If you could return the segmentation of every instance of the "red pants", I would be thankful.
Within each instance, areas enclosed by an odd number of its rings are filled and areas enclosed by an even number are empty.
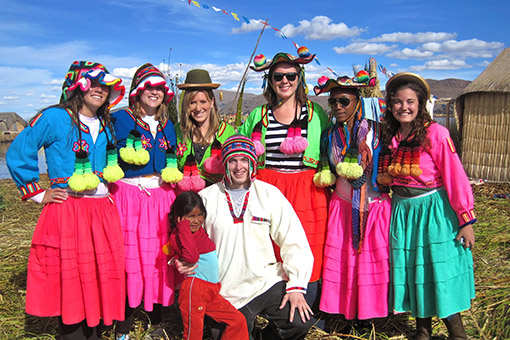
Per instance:
[[[219,294],[221,283],[214,284],[194,277],[187,277],[183,282],[181,287],[178,301],[181,312],[184,330],[183,335],[183,340],[201,340],[203,337],[203,325],[204,315],[206,314],[217,322],[227,324],[222,336],[222,340],[230,340],[234,339],[245,340],[249,339],[246,320],[244,316],[229,302]]]

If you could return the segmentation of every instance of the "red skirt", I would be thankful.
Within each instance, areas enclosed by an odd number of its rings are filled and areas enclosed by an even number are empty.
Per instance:
[[[257,172],[257,179],[264,181],[277,187],[290,202],[298,216],[302,224],[314,257],[314,263],[313,270],[310,282],[318,281],[321,277],[327,223],[328,211],[329,189],[319,188],[314,185],[313,180],[316,170],[312,169],[306,171],[295,173],[288,173],[267,169],[259,169]]]
[[[125,281],[123,237],[117,208],[107,197],[99,198],[78,198],[70,196],[63,204],[52,203],[44,206],[33,236],[28,263],[26,304],[26,313],[38,316],[61,316],[64,324],[76,324],[86,319],[89,327],[97,326],[102,318],[105,325],[111,325],[114,320],[124,320],[124,314],[126,294]]]

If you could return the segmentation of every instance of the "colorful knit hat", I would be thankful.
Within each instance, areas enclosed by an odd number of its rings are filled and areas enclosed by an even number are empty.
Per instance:
[[[183,171],[183,179],[178,182],[178,187],[183,191],[193,191],[197,192],[205,188],[205,180],[201,177],[200,172],[197,166],[195,157],[191,152],[187,157],[185,163]]]
[[[75,61],[70,67],[66,75],[66,77],[62,87],[62,94],[60,100],[61,103],[68,101],[73,95],[75,89],[79,88],[84,92],[90,89],[91,81],[92,79],[97,80],[101,84],[110,86],[109,103],[108,108],[111,108],[121,101],[125,93],[125,88],[122,84],[121,86],[122,80],[111,75],[103,65],[98,63],[85,61]]]
[[[166,82],[165,78],[162,72],[150,63],[146,63],[138,68],[133,77],[129,94],[129,102],[130,106],[134,105],[136,97],[139,95],[149,86],[153,87],[164,86],[165,90],[165,96],[164,103],[167,104],[171,101],[174,96],[174,94],[170,89]]]
[[[350,77],[346,76],[338,77],[336,80],[323,76],[318,79],[318,85],[314,87],[314,91],[317,96],[322,93],[329,92],[334,88],[354,88],[371,87],[375,86],[376,82],[376,78],[370,78],[369,74],[366,70],[362,70],[357,72],[355,77]]]
[[[186,76],[185,83],[176,85],[180,89],[187,90],[210,89],[216,89],[221,85],[218,83],[212,83],[211,78],[208,71],[203,69],[193,69],[188,72]]]
[[[254,57],[254,66],[250,66],[251,69],[257,72],[265,71],[269,69],[278,63],[285,62],[296,64],[307,64],[311,62],[315,58],[316,54],[311,54],[306,47],[300,47],[298,50],[298,57],[292,55],[287,53],[281,52],[277,53],[272,59],[267,60],[263,54],[260,54]]]
[[[222,146],[222,162],[224,166],[225,172],[225,179],[230,185],[232,182],[228,166],[228,161],[233,157],[240,156],[247,157],[250,163],[250,178],[252,182],[255,178],[257,166],[257,158],[255,146],[250,138],[240,135],[233,135],[224,142]]]
[[[211,156],[204,160],[203,165],[205,171],[211,174],[222,174],[223,170],[223,167],[221,159],[222,145],[216,137],[211,145]]]

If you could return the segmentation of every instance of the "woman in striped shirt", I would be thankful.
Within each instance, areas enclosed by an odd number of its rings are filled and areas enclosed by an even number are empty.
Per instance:
[[[303,65],[312,61],[316,55],[311,55],[305,47],[298,49],[299,57],[284,53],[278,53],[269,61],[262,55],[255,56],[255,65],[252,69],[259,72],[268,70],[270,72],[264,77],[267,84],[264,94],[268,103],[254,109],[245,122],[239,129],[239,133],[251,137],[257,147],[258,167],[257,178],[274,185],[280,189],[293,206],[303,226],[314,256],[314,266],[306,297],[308,303],[316,312],[320,295],[318,281],[321,277],[323,253],[327,218],[328,190],[316,187],[313,182],[320,156],[320,136],[322,131],[329,126],[328,118],[321,106],[308,100]]]

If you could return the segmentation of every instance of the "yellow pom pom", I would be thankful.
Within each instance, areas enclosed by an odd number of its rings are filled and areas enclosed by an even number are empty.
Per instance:
[[[75,192],[81,192],[85,190],[86,190],[86,183],[83,178],[83,175],[75,174],[74,174],[69,178],[68,183],[68,185],[71,190]]]
[[[96,189],[100,182],[100,180],[98,176],[96,174],[92,173],[87,173],[83,175],[83,179],[85,183],[86,187],[86,190],[91,190]]]
[[[316,186],[322,188],[331,186],[335,184],[336,180],[336,178],[334,174],[328,169],[329,170],[323,170],[315,174],[313,178],[313,181]]]
[[[163,253],[168,256],[169,254],[170,256],[170,242],[169,242],[163,246],[162,249]]]
[[[113,166],[107,166],[107,167],[103,169],[103,178],[108,182],[112,183],[124,177],[124,173],[122,169],[119,165],[115,165]]]
[[[119,149],[119,154],[121,159],[125,162],[129,164],[135,164],[136,152],[134,148],[132,147],[124,147]]]
[[[144,165],[148,163],[150,159],[150,155],[148,151],[142,148],[138,150],[136,150],[136,155],[134,159],[135,163],[134,164],[140,165]]]
[[[389,186],[391,183],[393,178],[392,177],[388,172],[386,172],[378,174],[376,179],[377,183],[378,183],[384,186]]]
[[[409,176],[411,172],[411,169],[409,164],[404,164],[402,167],[401,171],[401,175],[405,176]]]
[[[359,164],[355,163],[350,163],[342,162],[337,164],[336,169],[338,175],[347,179],[352,180],[360,178],[363,174],[363,169]]]
[[[178,169],[174,168],[166,167],[161,172],[161,176],[164,182],[169,183],[176,183],[183,179],[183,175]]]

